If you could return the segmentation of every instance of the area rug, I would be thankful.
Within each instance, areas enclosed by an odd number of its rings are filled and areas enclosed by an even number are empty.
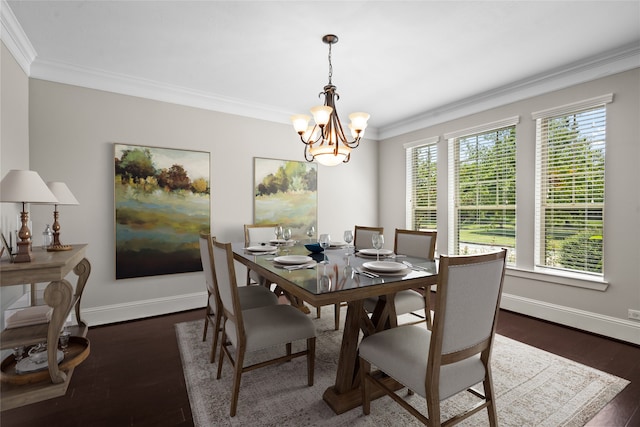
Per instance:
[[[333,306],[324,308],[320,319],[314,319],[317,331],[315,382],[313,387],[306,386],[306,359],[298,358],[293,361],[260,369],[243,374],[236,417],[229,417],[232,370],[228,360],[224,363],[221,380],[216,379],[217,364],[208,362],[212,336],[210,331],[206,342],[202,341],[203,321],[179,323],[175,325],[194,423],[198,427],[221,426],[416,426],[421,424],[387,396],[372,402],[370,415],[363,416],[361,406],[340,415],[335,414],[322,399],[323,391],[334,383],[342,331],[333,330]],[[492,357],[492,362],[499,426],[582,426],[588,421],[627,385],[628,381],[499,335],[497,334]],[[442,402],[443,418],[472,403],[474,398],[467,392]],[[272,349],[250,354],[246,364],[263,360],[273,354],[281,355],[285,349]],[[462,426],[484,426],[489,424],[485,410],[462,422]],[[424,398],[401,391],[402,396],[425,413]],[[302,341],[293,345],[301,348],[305,347]]]

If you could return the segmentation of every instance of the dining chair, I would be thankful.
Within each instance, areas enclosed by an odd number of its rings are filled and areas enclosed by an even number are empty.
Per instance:
[[[297,357],[307,356],[307,384],[312,387],[314,380],[316,333],[314,325],[310,318],[297,309],[289,305],[271,305],[242,311],[237,285],[233,255],[231,244],[214,241],[213,246],[213,256],[215,271],[223,314],[223,329],[217,373],[217,379],[221,377],[222,367],[225,355],[229,360],[234,370],[233,383],[231,394],[230,417],[235,416],[237,407],[241,377],[243,373],[266,366],[291,360]],[[287,354],[244,367],[245,353],[284,345]],[[306,339],[306,349],[292,354],[292,342]],[[233,356],[231,348],[236,349]],[[228,339],[230,345],[226,345]],[[277,378],[276,372],[273,378]]]
[[[255,244],[262,243],[266,243],[275,238],[274,230],[277,224],[244,224],[244,239],[245,247],[248,247],[252,242]],[[249,285],[253,283],[256,283],[269,288],[270,285],[265,278],[254,271],[247,269],[246,285]]]
[[[360,226],[356,225],[354,232],[354,247],[356,252],[362,249],[372,248],[372,236],[375,234],[384,234],[384,227],[376,227]]]
[[[205,312],[204,327],[202,341],[206,341],[207,332],[210,322],[213,327],[213,339],[210,357],[210,363],[215,362],[215,353],[221,324],[222,312],[217,287],[215,271],[212,258],[212,241],[214,240],[209,233],[201,232],[199,238],[200,253],[207,291],[207,304]],[[250,287],[245,286],[238,288],[238,292],[242,309],[248,309],[270,305],[276,305],[278,302],[277,297],[274,293],[263,287],[253,286]]]
[[[497,417],[490,362],[504,278],[507,251],[504,249],[494,253],[464,256],[440,256],[439,263],[437,302],[432,331],[420,325],[404,325],[364,337],[359,346],[360,374],[363,414],[370,414],[370,395],[373,383],[423,423],[430,426],[453,425],[486,408],[490,426],[497,426]],[[440,402],[466,390],[480,399],[475,406],[442,422]],[[426,399],[427,415],[423,414],[406,401],[379,378],[383,373]],[[376,373],[371,373],[371,364],[380,370]],[[474,389],[481,382],[484,390]]]
[[[397,255],[405,255],[418,258],[433,259],[435,255],[435,251],[437,231],[421,231],[395,228],[394,241],[394,253]],[[432,324],[431,314],[431,292],[423,288],[400,291],[396,293],[394,299],[395,309],[397,316],[410,313],[421,318],[419,321],[409,323],[419,323],[426,321],[429,330]],[[371,297],[364,300],[364,305],[366,312],[373,313],[378,302],[378,297]],[[424,309],[424,317],[416,313]]]
[[[375,234],[384,234],[384,227],[376,227],[360,226],[356,225],[354,232],[354,248],[355,252],[362,249],[372,248],[372,236]],[[340,308],[346,306],[346,303],[339,303],[334,305],[334,329],[338,331],[340,320]]]

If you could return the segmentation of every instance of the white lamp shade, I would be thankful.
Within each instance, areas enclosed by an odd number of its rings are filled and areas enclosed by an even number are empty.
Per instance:
[[[5,176],[0,183],[0,201],[5,202],[28,203],[58,203],[58,200],[45,183],[37,172],[29,170],[10,170]]]
[[[65,183],[61,182],[47,182],[47,186],[51,192],[55,195],[58,200],[56,204],[61,205],[79,205],[79,203]]]
[[[315,106],[310,110],[313,115],[315,123],[322,126],[328,124],[333,109],[332,107],[321,105],[323,106]]]
[[[322,145],[310,148],[310,152],[316,161],[321,164],[327,166],[335,166],[343,162],[351,152],[351,148],[344,146],[339,146],[337,155],[334,151],[334,146],[328,145]]]
[[[300,134],[306,132],[310,118],[308,115],[298,114],[296,115],[291,116],[291,120],[293,124],[295,130]]]
[[[369,114],[362,112],[357,112],[349,115],[349,118],[352,122],[353,129],[357,131],[360,130],[364,130],[367,126],[367,122],[370,116]]]

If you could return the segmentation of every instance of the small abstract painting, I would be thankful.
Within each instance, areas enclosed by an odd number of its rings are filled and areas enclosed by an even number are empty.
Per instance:
[[[116,253],[115,272],[118,279],[202,271],[198,241],[200,231],[210,231],[210,154],[206,152],[119,144],[115,143],[114,148],[115,237]]]
[[[306,232],[310,226],[316,226],[317,220],[317,164],[308,162],[259,158],[254,158],[254,223],[259,224],[275,223],[292,229],[292,239],[300,240],[307,237]]]

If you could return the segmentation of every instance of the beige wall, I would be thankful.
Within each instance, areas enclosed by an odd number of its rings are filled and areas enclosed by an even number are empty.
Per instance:
[[[115,281],[114,263],[113,142],[204,151],[211,152],[211,232],[223,241],[243,241],[243,224],[253,222],[253,158],[258,157],[303,160],[303,146],[291,126],[95,90],[32,79],[30,83],[30,115],[31,165],[47,180],[65,181],[79,201],[79,206],[60,207],[62,243],[87,242],[92,271],[83,300],[83,311],[90,324],[104,323],[179,310],[205,304],[203,273],[158,276]],[[354,152],[350,164],[332,168],[318,166],[318,230],[340,237],[344,230],[356,224],[377,224],[377,202],[375,165],[377,161],[377,142],[366,141]],[[50,220],[51,210],[39,206],[34,214],[34,227],[38,232]]]
[[[380,158],[385,161],[381,174],[379,196],[385,202],[380,205],[380,224],[389,229],[405,222],[405,200],[405,191],[396,191],[405,185],[405,143],[440,135],[438,164],[438,252],[447,254],[447,142],[443,139],[444,134],[515,116],[520,116],[520,123],[516,126],[518,179],[517,184],[517,242],[518,266],[507,272],[503,307],[577,327],[635,342],[640,344],[640,322],[627,320],[628,309],[640,309],[640,190],[640,68],[532,98],[433,126],[380,142]],[[603,95],[614,93],[614,100],[607,107],[606,198],[605,229],[605,279],[609,285],[605,291],[600,291],[558,283],[556,278],[533,273],[534,199],[535,122],[531,117],[531,113]],[[568,281],[573,284],[590,286],[590,282]]]
[[[0,42],[0,91],[1,95],[0,106],[0,177],[4,177],[10,169],[29,169],[28,99],[28,77],[15,60],[4,44]],[[17,215],[20,210],[19,204],[5,203],[0,203],[0,228],[7,239],[9,239],[8,232],[15,232],[17,225]],[[24,291],[22,286],[14,286],[0,289],[0,320],[3,324],[3,316],[5,308],[16,300]]]

